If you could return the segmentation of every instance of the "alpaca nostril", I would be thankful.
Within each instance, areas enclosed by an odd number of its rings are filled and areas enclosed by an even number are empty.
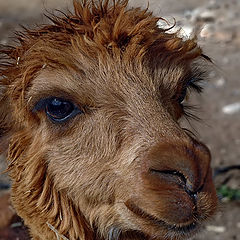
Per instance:
[[[186,178],[183,174],[178,171],[170,170],[162,170],[150,169],[150,173],[155,174],[159,175],[157,176],[167,177],[170,181],[170,179],[175,182],[181,185],[185,188],[186,188],[186,184],[188,180]],[[190,189],[189,191],[191,191]]]
[[[192,198],[196,199],[197,195],[197,193],[203,188],[203,184],[197,191],[194,191],[194,189],[193,185],[187,177],[185,177],[185,175],[178,171],[170,170],[162,170],[150,169],[150,172],[154,174],[157,174],[163,176],[163,175],[168,176],[172,178],[175,178],[175,181],[176,183],[181,185],[187,194],[188,193]]]
[[[152,173],[155,173],[163,175],[169,175],[176,176],[180,181],[181,182],[185,185],[187,181],[187,180],[183,174],[177,171],[171,170],[162,170],[150,169],[151,174]]]

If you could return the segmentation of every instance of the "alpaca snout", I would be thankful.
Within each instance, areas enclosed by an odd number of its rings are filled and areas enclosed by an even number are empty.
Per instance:
[[[215,209],[216,203],[217,202],[211,172],[210,163],[211,157],[208,148],[201,143],[193,139],[184,139],[179,143],[166,141],[159,143],[152,147],[144,157],[142,161],[141,183],[139,196],[140,200],[133,200],[145,213],[154,218],[162,221],[170,226],[186,226],[197,223],[209,216],[209,212],[214,212],[210,209]]]
[[[156,144],[148,153],[145,157],[146,162],[144,171],[146,176],[153,185],[159,185],[158,182],[162,179],[169,182],[169,184],[175,184],[182,187],[189,195],[193,196],[203,189],[203,187],[208,171],[209,171],[211,158],[209,151],[206,146],[199,142],[192,139],[187,142],[183,140],[181,142],[175,143],[168,142]]]

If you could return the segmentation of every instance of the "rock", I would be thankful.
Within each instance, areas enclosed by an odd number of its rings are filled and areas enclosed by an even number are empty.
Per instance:
[[[12,207],[10,201],[10,191],[1,191],[0,194],[0,239],[3,240],[30,240],[30,237],[28,236],[28,232],[26,227],[24,226],[21,218],[17,216],[15,211]]]
[[[240,31],[239,31],[235,33],[234,39],[234,43],[240,48]]]
[[[203,10],[202,8],[198,8],[194,9],[190,11],[189,10],[184,13],[185,18],[189,19],[187,20],[193,23],[196,22],[199,16]]]
[[[226,80],[222,77],[221,77],[215,81],[214,85],[217,87],[219,87],[219,88],[224,86],[226,82]]]
[[[225,64],[229,64],[230,60],[229,58],[225,56],[225,57],[222,58],[222,64],[227,65]]]
[[[216,14],[215,11],[207,10],[206,10],[202,12],[197,16],[197,20],[199,21],[210,22],[214,22],[216,18]]]
[[[234,114],[238,112],[240,112],[240,102],[238,102],[231,104],[227,105],[222,108],[222,112],[225,114],[230,114],[228,115]]]
[[[10,203],[10,192],[8,191],[6,192],[1,192],[0,199],[0,229],[2,229],[9,225],[9,224],[11,220],[15,214],[15,212],[11,206]]]
[[[207,8],[210,10],[215,10],[220,8],[220,4],[219,1],[213,0],[211,0],[208,5]]]
[[[220,154],[226,154],[227,150],[225,148],[221,148],[220,150]]]
[[[235,139],[235,143],[238,145],[240,145],[240,139]]]
[[[213,34],[215,30],[214,26],[211,24],[205,24],[200,32],[200,34],[199,34],[201,38],[212,38]]]
[[[219,42],[228,43],[232,41],[233,39],[233,31],[229,30],[220,29],[216,31],[213,35],[215,39]]]
[[[232,95],[235,96],[239,96],[240,94],[240,89],[233,89],[232,91]]]
[[[214,226],[208,225],[210,226],[206,226],[206,230],[209,231],[210,231],[218,233],[222,233],[226,231],[226,227],[222,226]]]

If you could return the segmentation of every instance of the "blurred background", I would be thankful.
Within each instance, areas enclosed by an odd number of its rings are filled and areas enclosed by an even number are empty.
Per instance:
[[[181,33],[185,38],[197,32],[199,43],[206,55],[210,56],[214,63],[210,68],[208,76],[208,81],[204,84],[205,90],[202,95],[193,97],[194,104],[199,105],[199,109],[195,114],[203,120],[193,123],[188,127],[192,129],[202,141],[206,143],[212,152],[212,165],[214,169],[216,186],[221,200],[220,209],[219,213],[206,225],[205,231],[193,239],[195,240],[206,239],[211,240],[240,240],[240,170],[235,167],[240,165],[240,0],[149,0],[149,8],[158,16],[165,17],[172,23],[176,20],[176,28],[181,27],[182,29]],[[21,29],[19,24],[29,27],[48,21],[43,15],[48,9],[51,13],[55,9],[71,9],[71,0],[0,0],[0,44],[11,44],[14,31]],[[4,162],[4,157],[0,155],[0,219],[6,220],[7,217],[4,212],[4,207],[1,198],[8,190],[10,184],[6,174],[2,173],[6,166]],[[24,240],[18,233],[22,224],[19,219],[11,219],[10,229],[16,233],[13,239]],[[130,5],[135,6],[146,7],[148,4],[148,0],[130,0]],[[0,229],[0,240],[10,240],[6,233]]]

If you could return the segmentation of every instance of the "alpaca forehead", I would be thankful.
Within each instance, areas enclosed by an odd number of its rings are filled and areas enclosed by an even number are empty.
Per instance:
[[[109,70],[105,69],[105,73],[100,70],[88,72],[80,71],[56,70],[47,70],[47,65],[36,78],[32,79],[30,88],[28,88],[27,95],[27,99],[29,99],[30,104],[34,104],[41,99],[46,97],[53,96],[66,98],[70,100],[74,100],[83,105],[94,105],[105,98],[105,100],[117,99],[122,100],[132,99],[142,97],[149,95],[153,96],[158,95],[161,97],[161,92],[168,92],[170,96],[175,91],[180,80],[184,78],[185,72],[182,66],[175,66],[172,68],[164,68],[156,70],[155,77],[153,73],[151,75],[143,71],[135,73],[126,69],[119,70],[115,72],[113,69]]]

